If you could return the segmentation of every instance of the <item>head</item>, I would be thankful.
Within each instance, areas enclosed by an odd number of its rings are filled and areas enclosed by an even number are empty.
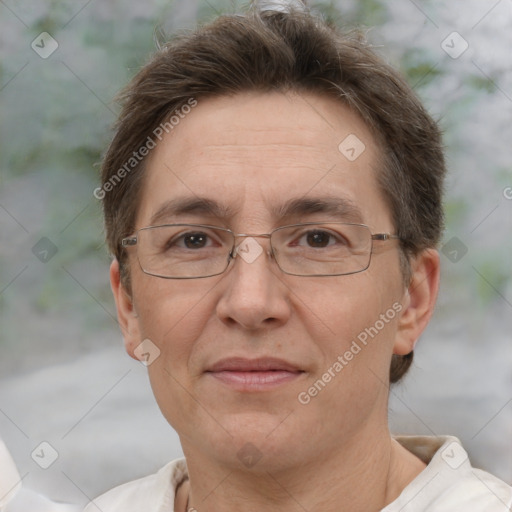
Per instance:
[[[367,416],[384,416],[388,385],[401,379],[410,366],[415,342],[430,319],[437,292],[439,264],[436,248],[442,232],[441,192],[445,170],[439,129],[404,80],[375,54],[358,32],[343,33],[304,12],[250,12],[246,15],[223,16],[189,34],[179,36],[160,48],[120,96],[123,106],[113,140],[103,162],[101,195],[103,199],[108,246],[115,257],[111,277],[127,349],[133,355],[143,339],[150,339],[161,355],[148,367],[153,388],[164,415],[183,437],[186,423],[195,422],[199,430],[213,420],[196,404],[210,402],[225,430],[245,436],[249,423],[263,436],[277,419],[279,407],[285,402],[311,420],[323,413],[333,416],[355,410],[353,420],[344,423],[347,433],[359,427]],[[224,274],[203,279],[175,280],[146,275],[140,268],[135,249],[123,247],[120,240],[151,224],[166,202],[203,199],[203,207],[161,214],[159,223],[213,224],[240,233],[267,233],[284,224],[340,220],[326,206],[326,199],[341,199],[355,207],[356,214],[342,219],[367,225],[373,233],[395,233],[399,239],[375,243],[369,268],[360,273],[330,277],[284,275],[268,253],[268,240],[260,239],[264,254],[251,263],[235,258]],[[248,357],[272,354],[300,366],[300,377],[272,393],[251,394],[248,403],[205,371],[223,355]],[[307,404],[296,401],[299,392],[308,389],[328,372],[326,388],[302,395]],[[350,351],[354,354],[338,373],[333,367],[337,357]],[[299,200],[310,204],[280,216],[287,204]],[[355,134],[357,147],[344,155],[343,141]],[[290,428],[299,440],[299,425],[290,420]]]

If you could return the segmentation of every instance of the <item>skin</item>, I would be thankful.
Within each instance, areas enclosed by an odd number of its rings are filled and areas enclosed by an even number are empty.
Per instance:
[[[277,510],[376,511],[393,501],[408,483],[423,470],[426,465],[391,438],[387,421],[389,369],[392,354],[409,354],[430,318],[437,294],[439,277],[439,256],[436,250],[425,250],[412,261],[412,282],[405,288],[402,280],[397,241],[375,243],[370,267],[362,273],[335,277],[301,277],[285,275],[265,252],[251,264],[237,257],[225,274],[204,279],[166,280],[142,273],[134,249],[130,249],[131,295],[121,286],[117,261],[111,265],[111,281],[127,351],[132,356],[143,339],[149,338],[162,353],[148,368],[152,388],[164,416],[179,434],[191,478],[178,489],[175,510],[184,511],[187,502],[200,512]],[[151,152],[137,218],[137,229],[150,225],[151,217],[165,201],[181,196],[210,198],[232,209],[230,216],[220,219],[204,213],[167,217],[163,223],[183,222],[216,224],[240,233],[264,233],[285,224],[339,219],[323,212],[277,219],[270,210],[290,198],[332,196],[348,198],[356,204],[372,233],[394,232],[390,211],[376,183],[380,151],[363,121],[346,107],[331,99],[310,94],[280,93],[250,93],[204,100]],[[243,392],[233,389],[204,372],[213,363],[226,356],[258,357],[271,356],[294,362],[304,372],[296,379],[266,392]],[[365,328],[371,326],[397,301],[403,308],[308,405],[299,404],[296,396],[317,381]],[[353,163],[340,153],[338,145],[348,134],[356,134],[367,148]],[[249,442],[262,457],[253,467],[246,467],[236,455]],[[268,250],[268,239],[257,239],[263,248]]]

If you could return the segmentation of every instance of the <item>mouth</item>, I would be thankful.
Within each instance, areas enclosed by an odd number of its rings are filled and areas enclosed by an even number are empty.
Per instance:
[[[305,372],[295,365],[284,360],[273,358],[260,358],[256,359],[234,358],[227,358],[219,361],[210,367],[206,373],[222,383],[238,391],[245,391],[243,392],[269,390],[300,378]]]

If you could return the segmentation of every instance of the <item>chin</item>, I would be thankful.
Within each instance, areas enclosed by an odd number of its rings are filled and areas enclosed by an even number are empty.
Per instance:
[[[293,412],[281,410],[280,415],[258,412],[233,413],[215,417],[223,427],[218,424],[206,426],[210,432],[199,435],[200,439],[194,439],[192,445],[208,443],[204,447],[212,457],[218,460],[223,464],[239,471],[245,468],[254,472],[271,472],[282,471],[304,463],[304,456],[307,456],[308,446],[318,445],[312,437],[312,429],[302,422],[298,424]],[[314,452],[319,452],[315,447]]]

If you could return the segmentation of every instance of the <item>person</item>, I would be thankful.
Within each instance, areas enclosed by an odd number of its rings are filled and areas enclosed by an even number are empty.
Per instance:
[[[445,168],[440,129],[399,74],[380,59],[358,32],[333,28],[300,4],[253,5],[242,15],[224,15],[190,33],[180,35],[161,47],[119,96],[123,105],[112,141],[103,161],[102,182],[94,194],[103,200],[107,242],[114,257],[109,273],[127,353],[147,366],[151,386],[162,413],[179,435],[184,455],[155,474],[110,490],[90,503],[85,511],[208,512],[291,510],[416,512],[507,511],[512,503],[512,489],[498,478],[473,467],[457,437],[395,436],[389,432],[387,417],[389,387],[404,376],[411,364],[415,344],[431,318],[438,291],[440,264],[437,248],[443,228],[442,195]]]

